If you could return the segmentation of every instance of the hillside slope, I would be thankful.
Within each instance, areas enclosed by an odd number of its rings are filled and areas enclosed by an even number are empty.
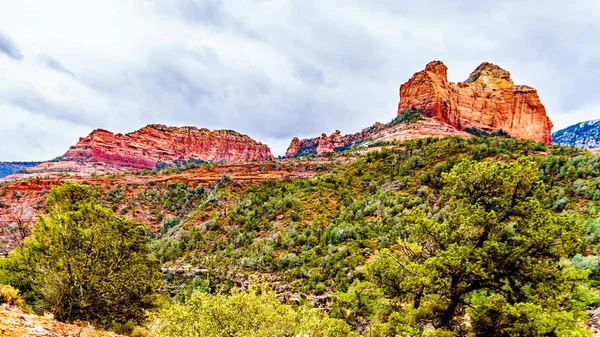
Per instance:
[[[594,219],[598,216],[595,209],[600,199],[600,159],[587,152],[515,139],[446,137],[442,139],[431,138],[408,141],[360,156],[350,163],[332,166],[330,170],[310,178],[295,180],[270,180],[242,189],[235,187],[235,181],[214,191],[220,196],[210,202],[203,203],[161,230],[155,248],[166,272],[174,276],[169,292],[182,292],[179,281],[191,287],[194,277],[205,279],[215,289],[243,284],[254,278],[264,278],[291,297],[309,293],[316,304],[322,300],[319,296],[338,290],[345,290],[355,279],[364,277],[362,267],[375,252],[383,248],[395,247],[397,238],[403,236],[403,211],[417,207],[435,207],[443,175],[462,159],[512,161],[522,156],[530,156],[538,162],[541,176],[547,185],[547,206],[558,211],[581,212]]]
[[[110,207],[119,214],[142,221],[150,230],[152,254],[161,262],[164,283],[158,292],[183,301],[195,290],[208,293],[227,293],[234,288],[246,288],[253,284],[267,284],[277,292],[280,298],[289,303],[309,303],[332,314],[340,292],[352,291],[369,279],[368,266],[382,252],[403,250],[402,239],[411,225],[410,213],[420,209],[434,220],[443,200],[444,176],[465,159],[480,162],[514,163],[522,157],[529,157],[536,163],[545,189],[538,203],[555,214],[572,213],[586,226],[581,255],[570,264],[583,269],[593,268],[600,242],[600,157],[579,149],[500,137],[454,137],[426,138],[400,142],[366,145],[364,151],[329,153],[285,160],[202,166],[153,172],[124,173],[93,178],[67,177],[9,182],[0,185],[2,204],[29,204],[44,210],[43,199],[49,189],[68,179],[91,185],[100,204]],[[368,322],[357,317],[357,331]]]
[[[377,123],[364,129],[360,132],[346,135],[341,135],[340,131],[335,132],[329,136],[323,134],[319,137],[303,139],[294,138],[286,151],[286,158],[290,158],[316,154],[335,152],[340,152],[359,147],[365,148],[373,144],[380,143],[385,143],[432,137],[459,136],[470,139],[471,135],[466,132],[460,131],[450,125],[428,117],[417,111],[406,111],[405,113],[395,118],[390,123]]]

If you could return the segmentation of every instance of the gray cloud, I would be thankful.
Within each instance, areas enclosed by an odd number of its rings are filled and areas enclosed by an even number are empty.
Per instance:
[[[323,71],[309,64],[300,61],[294,64],[294,75],[299,79],[307,82],[313,85],[320,85],[324,83],[325,76]]]
[[[42,96],[33,90],[24,90],[12,93],[9,103],[11,104],[36,114],[42,114],[52,119],[81,125],[92,124],[94,120],[88,118],[83,112],[73,110],[70,106],[62,104],[58,102],[54,102]],[[24,123],[22,126],[26,126]]]
[[[54,142],[40,137],[40,153],[60,154],[75,139],[74,130],[84,133],[98,127],[126,133],[151,123],[234,129],[275,147],[273,153],[282,154],[292,137],[316,136],[339,129],[345,133],[356,132],[378,121],[389,121],[396,113],[399,86],[431,60],[439,59],[447,64],[451,81],[463,81],[483,61],[493,62],[510,71],[516,83],[535,86],[557,129],[582,120],[600,118],[600,98],[596,94],[600,81],[600,46],[591,42],[600,40],[600,3],[594,0],[578,0],[576,6],[557,0],[550,0],[541,7],[538,0],[476,1],[457,0],[443,2],[427,0],[409,3],[392,0],[365,2],[306,0],[250,1],[184,0],[178,1],[154,0],[142,5],[114,0],[81,5],[79,18],[70,17],[62,4],[37,4],[46,14],[46,19],[24,24],[29,9],[18,2],[0,6],[0,21],[10,38],[0,34],[0,52],[21,61],[18,68],[7,58],[0,58],[0,115],[25,111],[40,120],[37,124],[24,123],[22,134],[54,137]],[[0,148],[0,160],[45,159],[29,157],[29,142],[19,140],[10,151]],[[43,55],[35,64],[23,58],[13,39],[28,53]],[[51,123],[54,129],[40,132],[39,128]],[[11,140],[0,133],[0,143],[7,143]]]
[[[216,25],[221,25],[224,19],[223,6],[220,0],[209,0],[199,1],[185,0],[174,4],[176,12],[189,22],[204,24],[210,23]]]
[[[75,77],[75,74],[72,72],[58,61],[50,56],[46,55],[40,55],[39,59],[42,65],[48,68],[58,72],[66,74],[70,76]]]
[[[161,91],[165,94],[168,94],[171,99],[175,97],[182,99],[184,104],[190,108],[194,108],[204,100],[206,99],[210,99],[212,94],[209,88],[203,88],[200,83],[198,83],[192,79],[183,71],[175,67],[167,65],[163,65],[150,73],[141,75],[139,80],[145,81],[149,81],[148,88],[157,89],[150,92]]]
[[[19,49],[15,44],[9,37],[5,35],[0,32],[0,53],[2,53],[13,59],[20,61],[23,60],[23,55]]]

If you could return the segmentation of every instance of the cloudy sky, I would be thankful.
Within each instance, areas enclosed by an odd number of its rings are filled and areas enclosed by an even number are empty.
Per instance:
[[[355,132],[378,121],[390,121],[396,114],[399,86],[431,60],[445,61],[451,81],[462,81],[483,61],[493,62],[510,71],[515,82],[535,86],[557,130],[579,121],[600,118],[600,0],[551,1],[475,0],[438,1],[356,0],[106,0],[0,1],[0,161],[51,159],[97,127],[123,133],[134,131],[147,124],[191,125],[213,129],[234,129],[270,145],[275,154],[282,154],[293,136],[306,137],[339,129],[344,133]]]

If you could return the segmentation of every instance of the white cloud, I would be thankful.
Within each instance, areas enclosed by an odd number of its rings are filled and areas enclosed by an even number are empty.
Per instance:
[[[77,138],[98,127],[128,133],[150,123],[234,129],[270,145],[276,154],[282,154],[292,137],[314,136],[339,129],[345,133],[358,131],[376,121],[387,121],[394,117],[398,99],[398,87],[430,60],[441,59],[448,65],[450,80],[461,81],[482,61],[494,62],[510,71],[515,82],[536,87],[557,129],[585,119],[600,118],[600,98],[595,94],[600,81],[600,46],[591,42],[600,39],[600,4],[595,0],[547,1],[543,6],[537,1],[440,1],[426,0],[410,3],[388,0],[365,2],[338,0],[274,1],[242,0],[218,1],[214,0],[94,1],[59,0],[49,1],[20,0],[0,2],[0,32],[22,58],[0,53],[0,116],[2,120],[0,143],[11,145],[0,148],[0,160],[49,159],[65,151]]]
[[[64,154],[69,146],[77,142],[80,136],[89,133],[90,129],[80,125],[46,116],[42,113],[34,113],[12,105],[0,104],[0,109],[2,112],[2,123],[0,123],[0,133],[1,137],[0,144],[0,158],[7,158],[11,161],[26,161],[38,158],[51,159]]]

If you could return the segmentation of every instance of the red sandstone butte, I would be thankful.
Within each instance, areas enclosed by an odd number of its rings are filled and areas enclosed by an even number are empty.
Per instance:
[[[154,169],[158,162],[168,162],[179,159],[187,159],[191,158],[215,162],[235,162],[247,160],[259,160],[268,159],[272,157],[269,147],[246,136],[230,130],[217,130],[199,129],[195,127],[170,127],[162,125],[149,125],[137,131],[126,134],[117,134],[104,130],[95,130],[89,136],[82,138],[62,156],[61,160],[89,162],[100,162],[122,167],[134,169]]]
[[[552,142],[551,130],[553,125],[547,116],[545,108],[541,102],[535,89],[524,85],[515,85],[511,79],[509,72],[491,63],[482,63],[469,77],[465,82],[454,83],[447,80],[447,68],[441,61],[433,61],[426,65],[425,69],[414,74],[412,78],[400,86],[400,100],[398,108],[398,115],[407,110],[418,110],[437,120],[451,125],[460,130],[468,128],[475,128],[490,132],[503,131],[516,138],[528,139],[549,144]]]

